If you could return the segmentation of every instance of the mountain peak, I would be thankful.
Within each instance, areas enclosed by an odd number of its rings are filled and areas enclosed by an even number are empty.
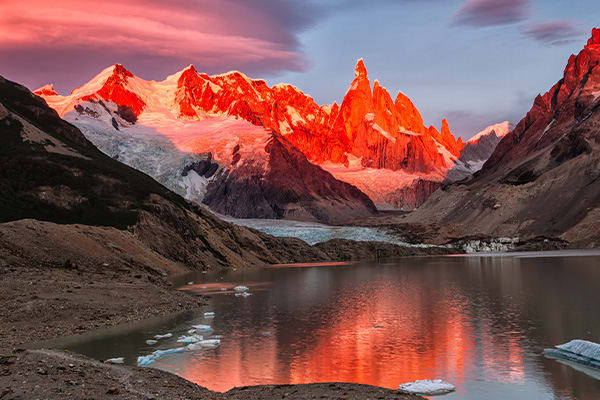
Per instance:
[[[367,70],[365,66],[363,58],[359,58],[361,59],[358,59],[355,68],[355,76],[358,77],[363,77],[368,78],[368,75]]]
[[[592,35],[590,39],[588,41],[587,45],[590,46],[596,45],[600,45],[600,29],[598,28],[593,28],[592,31]]]
[[[34,94],[46,96],[54,96],[58,95],[53,86],[53,84],[47,84],[33,91]]]
[[[113,75],[118,75],[122,77],[133,77],[133,74],[128,70],[121,64],[118,63],[114,65],[113,71]]]

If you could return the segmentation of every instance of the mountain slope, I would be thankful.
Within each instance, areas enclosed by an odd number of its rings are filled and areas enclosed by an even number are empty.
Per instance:
[[[504,137],[482,169],[471,178],[435,194],[418,210],[407,218],[408,222],[428,222],[445,224],[443,235],[456,236],[471,234],[498,236],[519,236],[524,237],[540,235],[563,238],[579,246],[598,246],[600,242],[598,226],[600,222],[600,30],[594,29],[592,37],[580,53],[570,57],[562,79],[546,93],[537,97],[531,109],[511,133]]]
[[[408,98],[400,92],[395,101],[377,81],[372,88],[364,64],[360,59],[356,67],[356,76],[341,105],[320,106],[309,96],[288,83],[269,87],[264,80],[251,79],[237,71],[211,76],[197,72],[192,65],[158,83],[143,80],[119,65],[107,68],[86,84],[76,89],[68,96],[60,96],[48,85],[35,91],[65,118],[82,129],[85,135],[105,152],[149,174],[177,192],[197,202],[216,197],[214,193],[205,192],[217,186],[216,180],[226,175],[228,186],[235,176],[245,176],[243,180],[234,185],[240,187],[254,178],[262,183],[261,193],[244,209],[235,194],[241,194],[241,190],[234,189],[228,202],[239,207],[221,207],[236,216],[308,218],[331,222],[337,218],[328,214],[333,205],[324,210],[319,207],[333,200],[338,216],[348,212],[364,216],[372,212],[372,204],[348,187],[327,178],[327,183],[311,191],[307,188],[291,197],[301,199],[301,203],[281,203],[281,197],[265,197],[263,194],[283,189],[269,186],[274,175],[267,172],[274,167],[265,149],[269,140],[289,141],[310,160],[302,173],[323,175],[315,164],[331,173],[339,180],[350,183],[369,195],[379,205],[405,207],[400,198],[392,198],[397,189],[412,190],[411,185],[417,180],[440,182],[444,180],[446,172],[457,166],[468,171],[468,166],[457,159],[463,144],[452,136],[447,121],[443,120],[441,132],[433,127],[425,127],[418,111]],[[205,162],[210,152],[210,162],[218,164],[219,172],[208,177],[186,175],[193,163]],[[385,186],[373,178],[382,174],[387,177]],[[155,165],[158,159],[172,166],[168,169]],[[240,152],[236,162],[231,163],[235,148]],[[239,160],[249,159],[249,166],[238,165]],[[161,135],[167,138],[155,149]],[[282,171],[283,166],[275,166],[275,170]]]

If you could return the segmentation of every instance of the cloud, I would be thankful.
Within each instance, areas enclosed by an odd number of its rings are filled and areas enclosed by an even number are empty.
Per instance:
[[[0,73],[26,80],[32,75],[43,75],[44,70],[49,73],[74,74],[93,62],[95,70],[87,73],[96,73],[102,68],[115,62],[122,62],[136,73],[147,78],[163,78],[165,72],[171,72],[193,62],[198,69],[208,72],[221,72],[231,69],[240,69],[250,73],[268,74],[286,70],[301,71],[307,69],[307,61],[300,50],[299,34],[314,24],[320,16],[318,8],[308,1],[298,2],[291,0],[134,0],[130,1],[106,0],[95,2],[84,0],[25,0],[20,2],[0,2],[0,55],[2,62]]]
[[[454,14],[453,21],[455,25],[463,25],[479,27],[503,25],[512,24],[526,19],[530,13],[530,6],[534,0],[466,0],[459,10]]]
[[[537,22],[532,24],[523,30],[524,35],[548,45],[558,46],[572,43],[574,39],[584,35],[586,32],[571,21],[559,20],[553,21]]]

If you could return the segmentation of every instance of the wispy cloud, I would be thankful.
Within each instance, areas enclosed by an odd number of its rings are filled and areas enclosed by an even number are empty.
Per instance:
[[[578,38],[586,34],[585,30],[577,26],[574,22],[565,20],[556,20],[552,21],[534,22],[523,30],[523,34],[542,43],[555,46],[568,44],[572,43],[574,39]]]
[[[459,25],[465,25],[479,27],[502,25],[512,24],[526,19],[530,14],[530,10],[533,0],[466,0],[459,10],[454,14],[453,19],[454,24]]]
[[[44,70],[60,71],[64,74],[75,73],[82,68],[81,60],[94,65],[97,69],[115,62],[124,62],[136,73],[154,78],[191,63],[208,72],[241,69],[250,73],[270,74],[285,70],[299,71],[306,69],[307,63],[300,49],[298,35],[313,24],[320,16],[317,8],[310,2],[298,2],[291,0],[165,0],[105,0],[93,3],[79,0],[24,0],[0,2],[0,53],[3,59],[0,74],[34,76]]]

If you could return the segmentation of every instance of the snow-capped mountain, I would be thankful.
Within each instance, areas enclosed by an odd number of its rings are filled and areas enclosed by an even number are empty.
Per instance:
[[[107,68],[87,83],[65,96],[58,95],[50,84],[35,91],[65,119],[80,128],[89,139],[106,153],[151,175],[168,187],[192,200],[205,203],[218,212],[238,217],[256,217],[310,219],[329,222],[374,212],[373,199],[379,206],[411,209],[423,202],[446,177],[448,171],[457,168],[469,172],[469,166],[458,159],[463,143],[451,134],[448,123],[444,119],[440,132],[432,126],[426,128],[417,109],[407,97],[400,92],[395,101],[376,80],[372,89],[363,60],[358,60],[355,70],[355,78],[341,104],[321,106],[293,85],[281,84],[269,87],[264,80],[252,79],[237,71],[211,76],[198,72],[191,66],[158,82],[141,79],[119,64]]]
[[[491,155],[502,138],[506,136],[515,126],[508,121],[505,121],[500,123],[489,126],[469,139],[466,143],[460,154],[460,160],[469,165],[472,171],[479,171],[483,165]]]

